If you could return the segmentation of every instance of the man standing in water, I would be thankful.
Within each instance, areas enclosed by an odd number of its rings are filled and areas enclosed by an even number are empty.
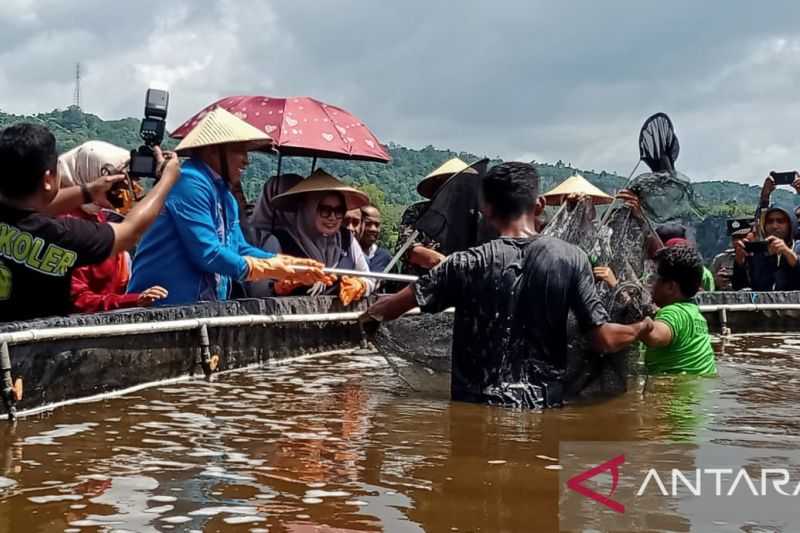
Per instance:
[[[653,328],[641,338],[648,347],[645,358],[648,373],[679,373],[712,375],[716,373],[715,359],[709,336],[707,323],[696,304],[691,300],[701,288],[703,273],[702,260],[696,250],[683,246],[662,248],[656,255],[657,272],[652,291],[654,303],[660,307],[655,317]]]
[[[564,374],[567,368],[568,312],[573,312],[582,331],[588,335],[592,349],[598,352],[617,352],[635,342],[653,327],[650,319],[631,325],[609,323],[608,315],[595,291],[591,265],[586,254],[577,247],[557,239],[536,235],[534,220],[544,207],[538,196],[539,179],[534,166],[524,163],[504,163],[491,169],[481,182],[483,213],[501,237],[483,245],[452,254],[440,265],[398,293],[380,300],[360,318],[368,331],[382,321],[393,320],[418,305],[423,312],[436,313],[455,306],[451,392],[453,400],[494,403],[524,389],[517,404],[529,407],[561,405]]]

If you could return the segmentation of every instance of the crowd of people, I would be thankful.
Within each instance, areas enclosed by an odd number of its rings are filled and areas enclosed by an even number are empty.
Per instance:
[[[654,318],[627,325],[611,323],[596,293],[597,284],[617,285],[617,274],[607,265],[593,265],[578,247],[541,235],[543,203],[535,167],[522,163],[504,163],[491,168],[481,180],[482,213],[499,237],[478,247],[445,255],[437,240],[414,227],[444,183],[455,174],[474,171],[462,161],[453,158],[420,181],[418,191],[425,200],[409,207],[403,215],[396,248],[392,252],[380,246],[381,214],[365,194],[319,168],[308,177],[283,173],[267,181],[251,215],[246,215],[240,180],[251,150],[263,149],[270,141],[264,133],[219,107],[206,115],[181,141],[173,154],[155,149],[158,179],[147,194],[127,174],[129,151],[94,140],[58,156],[54,135],[41,125],[20,123],[0,132],[0,322],[155,305],[181,305],[243,297],[333,295],[346,307],[380,289],[367,272],[382,272],[395,267],[420,280],[373,305],[363,318],[364,325],[394,318],[415,306],[430,312],[456,307],[455,345],[462,354],[454,365],[454,383],[460,378],[459,365],[481,365],[475,335],[489,336],[508,349],[508,332],[525,342],[511,343],[554,365],[564,356],[566,313],[572,311],[598,351],[614,351],[641,340],[648,348],[648,367],[659,372],[714,373],[714,363],[704,319],[691,300],[698,291],[751,289],[761,291],[800,289],[796,212],[769,204],[775,181],[768,177],[752,224],[741,224],[731,230],[731,246],[706,268],[684,225],[670,224],[657,227],[647,239],[648,255],[657,267],[651,293],[659,309]],[[639,199],[630,191],[621,191],[617,198],[641,219]],[[469,400],[481,394],[465,382],[453,395]],[[109,199],[121,190],[126,201],[113,207]],[[333,276],[325,268],[347,269],[352,275]],[[793,185],[800,193],[800,174]]]

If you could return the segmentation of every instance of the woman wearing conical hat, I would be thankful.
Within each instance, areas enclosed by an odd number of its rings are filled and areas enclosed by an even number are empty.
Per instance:
[[[461,172],[476,172],[463,161],[456,157],[444,163],[421,180],[417,187],[418,193],[427,200],[410,205],[404,212],[399,227],[396,254],[415,233],[415,224],[430,205],[431,201],[443,184],[454,175]],[[441,247],[440,243],[425,233],[419,232],[414,240],[402,257],[403,264],[401,272],[412,275],[422,275],[443,261],[445,257],[440,251]]]
[[[130,291],[137,291],[156,284],[165,288],[169,294],[161,303],[172,305],[229,299],[233,282],[257,281],[265,279],[291,279],[301,282],[321,282],[329,284],[333,281],[321,271],[321,263],[307,259],[298,259],[266,252],[247,243],[240,227],[237,202],[230,189],[238,187],[241,174],[248,162],[248,151],[264,148],[272,142],[266,134],[221,108],[216,108],[203,117],[175,148],[179,155],[189,157],[182,165],[182,181],[172,191],[159,218],[143,238],[134,260]],[[301,273],[294,270],[293,266],[309,266],[313,269]]]
[[[346,212],[366,206],[369,202],[368,196],[362,192],[345,184],[323,170],[318,168],[311,176],[273,198],[271,207],[284,213],[282,219],[289,223],[276,225],[272,234],[262,246],[266,250],[275,253],[283,253],[318,261],[326,267],[369,272],[368,262],[355,235],[343,224]],[[368,295],[374,288],[374,280],[357,277],[344,276],[324,292],[338,295],[343,304],[347,305]],[[312,287],[289,280],[277,282],[270,288],[267,283],[249,284],[248,294],[264,297],[270,289],[275,295],[292,295],[322,292],[319,286]]]

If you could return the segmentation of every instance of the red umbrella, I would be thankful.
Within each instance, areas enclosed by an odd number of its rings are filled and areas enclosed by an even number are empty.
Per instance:
[[[222,107],[245,121],[267,133],[274,141],[274,146],[281,155],[388,162],[391,158],[388,152],[364,123],[345,110],[308,97],[277,98],[261,96],[231,96],[213,103],[181,125],[170,135],[174,138],[182,138],[209,112],[217,106]]]

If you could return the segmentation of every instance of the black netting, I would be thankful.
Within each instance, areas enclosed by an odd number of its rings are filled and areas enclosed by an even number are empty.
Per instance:
[[[645,162],[653,172],[675,172],[674,164],[679,154],[680,146],[671,121],[665,113],[656,113],[646,120],[640,131],[639,142],[640,160]]]
[[[702,218],[702,210],[697,201],[692,187],[688,177],[680,173],[672,171],[641,174],[633,179],[627,187],[639,197],[642,211],[649,220],[659,224],[682,219],[688,217]]]
[[[596,237],[596,229],[594,220],[595,210],[590,198],[585,197],[574,203],[563,203],[541,234],[564,240],[576,245],[588,253],[591,251]]]

